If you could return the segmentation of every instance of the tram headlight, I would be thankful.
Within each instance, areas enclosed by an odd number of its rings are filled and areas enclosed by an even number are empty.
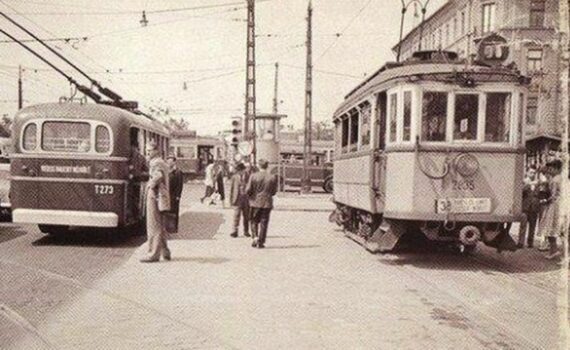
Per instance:
[[[476,157],[470,154],[465,153],[458,156],[455,160],[455,170],[460,174],[465,177],[470,177],[474,175],[478,171],[480,167],[479,163]]]

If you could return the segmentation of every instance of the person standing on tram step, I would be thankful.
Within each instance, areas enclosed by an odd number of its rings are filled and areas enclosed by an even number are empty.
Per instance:
[[[144,194],[141,188],[141,182],[147,182],[149,177],[149,172],[147,160],[141,153],[136,140],[131,142],[131,151],[129,159],[129,167],[130,177],[129,182],[130,186],[129,197],[130,208],[133,218],[142,219],[144,212]]]
[[[167,233],[165,229],[164,214],[170,210],[169,169],[167,164],[160,156],[160,152],[155,142],[147,144],[147,154],[149,158],[150,178],[146,187],[147,192],[146,197],[146,208],[148,255],[140,260],[142,262],[158,262],[161,256],[166,260],[171,260],[171,253],[167,246]]]
[[[277,191],[277,176],[268,172],[268,162],[263,159],[258,160],[259,167],[259,171],[251,175],[245,190],[249,198],[251,231],[253,238],[252,247],[264,248],[266,240],[270,213],[273,207],[273,197]]]
[[[214,192],[214,164],[212,160],[208,159],[208,164],[205,169],[205,172],[204,183],[206,187],[204,196],[201,199],[202,204],[206,198],[210,198]],[[210,204],[212,204],[211,201]]]
[[[526,233],[528,227],[528,235],[526,238],[528,248],[533,248],[534,242],[534,237],[541,206],[538,191],[538,178],[536,169],[534,167],[530,167],[527,172],[526,176],[524,180],[523,189],[522,208],[526,218],[521,222],[521,226],[518,247],[520,248],[524,247]]]
[[[170,193],[171,209],[170,214],[168,219],[173,221],[168,225],[170,229],[168,233],[177,233],[178,229],[179,217],[180,201],[184,183],[184,177],[182,172],[177,166],[176,157],[173,155],[169,155],[167,159],[167,163],[170,171],[169,176]]]
[[[548,171],[551,175],[549,183],[550,197],[542,201],[545,205],[540,227],[543,233],[548,240],[549,248],[549,253],[544,257],[548,259],[553,259],[561,255],[561,253],[558,248],[557,240],[561,232],[561,228],[559,215],[561,183],[562,179],[560,174],[562,167],[562,162],[559,160],[553,160],[547,164]]]
[[[229,196],[230,200],[230,205],[234,207],[233,232],[229,235],[234,238],[238,236],[238,230],[241,216],[243,216],[243,226],[244,236],[250,237],[249,230],[249,204],[246,189],[247,184],[249,179],[249,175],[246,171],[243,163],[238,163],[235,168],[235,174],[231,177],[230,186],[230,192]]]

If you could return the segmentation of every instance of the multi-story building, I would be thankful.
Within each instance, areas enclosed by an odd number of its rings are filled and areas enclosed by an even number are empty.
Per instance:
[[[503,47],[508,54],[504,64],[515,64],[522,74],[532,78],[526,107],[527,111],[526,129],[528,158],[530,163],[543,162],[549,154],[556,151],[560,144],[560,124],[558,120],[560,108],[560,96],[559,79],[562,59],[568,59],[568,54],[561,55],[559,48],[560,37],[557,32],[558,22],[558,0],[449,0],[421,24],[409,32],[393,49],[396,55],[400,51],[401,60],[406,60],[417,50],[447,50],[457,52],[460,58],[471,60],[477,56],[478,44],[483,38],[493,35],[503,38],[506,42]]]

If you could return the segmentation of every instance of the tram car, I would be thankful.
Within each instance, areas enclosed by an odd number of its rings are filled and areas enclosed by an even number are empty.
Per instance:
[[[64,103],[49,103],[30,106],[19,111],[14,119],[13,136],[13,152],[11,156],[11,201],[13,222],[37,224],[42,232],[52,234],[66,232],[72,227],[103,227],[107,228],[144,227],[144,214],[141,191],[144,187],[144,176],[137,180],[134,158],[141,157],[148,142],[154,142],[159,146],[163,156],[167,155],[169,138],[168,130],[160,123],[148,117],[107,105]]]
[[[387,64],[349,93],[334,115],[335,132],[334,201],[337,207],[331,218],[344,228],[346,234],[372,252],[390,252],[402,241],[434,241],[452,245],[464,252],[471,252],[478,242],[503,250],[515,250],[516,246],[508,233],[512,223],[524,219],[521,209],[523,173],[525,151],[524,138],[525,102],[529,80],[512,67],[494,66],[478,63],[470,64],[457,58],[454,52],[431,51],[417,53],[407,62]]]

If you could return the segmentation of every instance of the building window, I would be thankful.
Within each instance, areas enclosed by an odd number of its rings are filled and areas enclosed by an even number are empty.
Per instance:
[[[495,30],[495,26],[496,4],[494,3],[488,3],[483,5],[482,10],[482,32],[485,33],[491,32]]]
[[[422,110],[422,140],[429,141],[445,141],[447,113],[447,93],[443,92],[429,92],[427,91],[423,93]]]
[[[454,140],[477,140],[478,124],[479,96],[475,94],[457,94],[455,99],[454,128]]]
[[[445,46],[448,46],[450,42],[450,28],[449,24],[446,24],[445,31]]]
[[[527,102],[527,110],[526,121],[527,125],[533,126],[536,125],[538,120],[537,116],[538,106],[538,98],[536,97],[528,97]]]
[[[543,27],[545,20],[545,0],[531,0],[530,5],[530,27]]]
[[[485,141],[490,142],[509,142],[511,119],[511,95],[508,93],[489,93],[487,96],[486,115],[485,124]]]
[[[542,59],[543,51],[540,49],[529,49],[527,53],[527,74],[531,74],[539,72],[542,70]]]
[[[438,29],[438,49],[441,49],[442,47],[442,29],[440,29],[442,28]]]
[[[456,39],[458,34],[457,21],[457,17],[455,17],[453,21],[453,34],[452,38],[455,40]]]
[[[463,12],[465,11],[461,12],[461,35],[463,36],[465,33],[465,28],[466,24],[465,19],[465,12]]]

